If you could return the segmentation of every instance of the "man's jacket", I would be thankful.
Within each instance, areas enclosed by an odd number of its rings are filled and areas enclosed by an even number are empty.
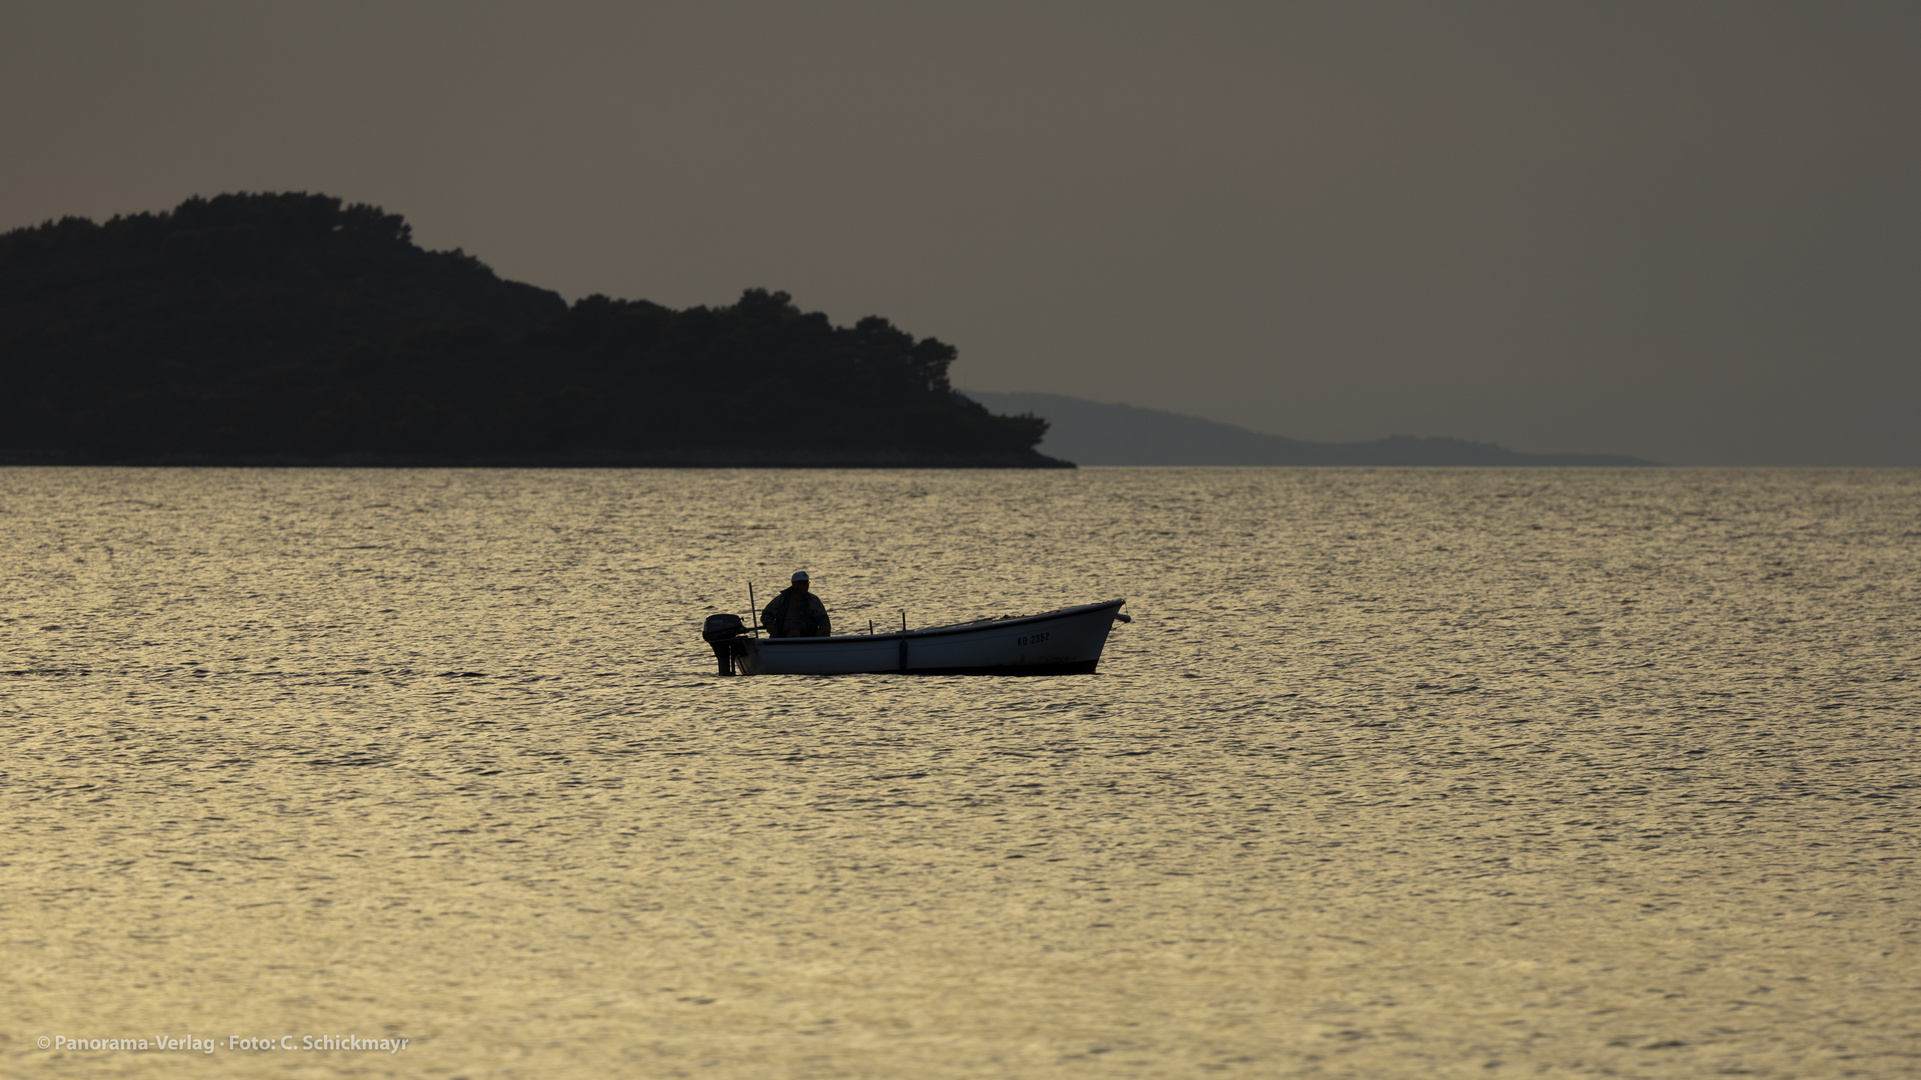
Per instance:
[[[822,601],[809,591],[804,597],[805,602],[800,613],[801,628],[798,636],[815,636],[831,634],[831,623]],[[790,605],[794,596],[794,590],[790,588],[779,593],[761,612],[761,626],[769,631],[771,636],[778,637],[787,636],[786,623]]]

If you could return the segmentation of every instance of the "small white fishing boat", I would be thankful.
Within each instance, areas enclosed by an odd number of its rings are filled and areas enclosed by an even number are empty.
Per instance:
[[[913,674],[918,675],[1061,675],[1094,673],[1113,624],[1132,620],[1120,612],[1124,599],[1065,608],[1032,616],[996,619],[896,632],[818,637],[758,638],[734,615],[711,616],[702,634],[714,648],[723,675],[735,668],[747,675]]]

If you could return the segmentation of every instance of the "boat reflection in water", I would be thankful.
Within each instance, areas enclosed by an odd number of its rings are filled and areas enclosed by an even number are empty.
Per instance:
[[[1113,623],[1132,621],[1119,611],[1126,601],[1118,599],[1029,616],[979,621],[890,633],[819,637],[760,638],[735,615],[710,615],[702,634],[714,649],[721,674],[769,675],[789,674],[1062,675],[1094,673]]]

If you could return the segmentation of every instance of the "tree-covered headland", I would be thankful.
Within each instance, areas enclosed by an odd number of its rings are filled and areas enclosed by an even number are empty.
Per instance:
[[[907,333],[876,316],[844,328],[796,307],[786,293],[748,289],[733,306],[681,310],[594,295],[569,306],[554,292],[501,279],[472,255],[420,249],[401,217],[319,194],[240,194],[191,199],[170,211],[116,217],[102,224],[74,217],[0,234],[0,461],[61,463],[860,465],[1048,466],[1065,464],[1036,453],[1046,421],[993,415],[948,384],[954,347]]]

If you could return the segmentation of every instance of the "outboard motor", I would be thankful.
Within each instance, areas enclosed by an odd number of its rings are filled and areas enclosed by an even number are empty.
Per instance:
[[[737,614],[717,613],[707,617],[703,626],[702,636],[714,650],[718,663],[718,674],[724,676],[735,675],[734,658],[744,651],[737,639],[747,633],[747,627]]]

